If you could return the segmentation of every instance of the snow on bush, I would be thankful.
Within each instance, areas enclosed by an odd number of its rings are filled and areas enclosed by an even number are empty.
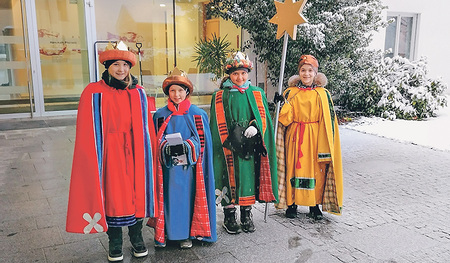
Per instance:
[[[427,75],[427,59],[423,57],[416,61],[411,61],[402,57],[397,56],[392,58],[388,57],[383,58],[378,69],[375,79],[381,92],[381,97],[377,104],[381,111],[381,117],[392,119],[400,118],[403,119],[420,119],[435,116],[435,112],[439,107],[443,107],[447,105],[446,97],[442,94],[448,86],[439,79],[430,79]]]

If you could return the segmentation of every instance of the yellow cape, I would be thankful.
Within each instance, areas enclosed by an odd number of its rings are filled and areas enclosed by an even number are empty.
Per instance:
[[[322,206],[322,210],[331,213],[339,215],[341,214],[343,201],[343,178],[342,161],[338,123],[331,97],[328,91],[325,88],[319,87],[315,89],[318,93],[322,104],[323,116],[326,132],[323,138],[319,138],[319,140],[327,140],[331,155],[331,160],[327,175],[326,176],[325,183]],[[279,209],[287,208],[286,197],[286,165],[284,147],[285,143],[284,142],[286,127],[279,123],[278,124],[276,143],[278,166],[278,185],[279,203],[275,204],[275,207]],[[294,94],[290,96],[296,96]]]

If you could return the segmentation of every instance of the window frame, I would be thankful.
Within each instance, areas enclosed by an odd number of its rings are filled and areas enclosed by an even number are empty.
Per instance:
[[[400,31],[401,25],[401,18],[408,17],[412,18],[412,24],[411,28],[412,32],[411,33],[410,54],[407,58],[411,60],[416,60],[417,56],[419,33],[420,17],[420,13],[402,12],[393,12],[389,11],[391,12],[387,12],[387,19],[390,17],[396,17],[396,27],[394,43],[394,47],[391,54],[394,56],[398,56],[399,48]],[[385,37],[387,39],[387,27]],[[385,50],[387,50],[386,43],[385,41]]]

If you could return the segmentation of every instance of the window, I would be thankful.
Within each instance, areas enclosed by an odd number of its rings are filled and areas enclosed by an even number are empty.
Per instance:
[[[413,61],[416,57],[416,53],[418,34],[418,27],[419,19],[420,15],[411,13],[397,13],[389,12],[387,17],[388,21],[391,21],[386,30],[385,46],[385,50],[389,50],[386,56],[391,57],[395,56],[399,56],[407,58]]]

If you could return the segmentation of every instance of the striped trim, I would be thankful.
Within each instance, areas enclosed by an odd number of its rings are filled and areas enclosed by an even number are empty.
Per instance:
[[[303,178],[295,177],[290,179],[291,185],[294,188],[299,189],[314,190],[316,182],[314,178]]]
[[[331,157],[331,153],[319,153],[318,156],[319,160],[324,159],[330,159]]]
[[[223,103],[223,90],[219,90],[216,94],[215,100],[216,116],[219,134],[221,140],[222,146],[228,135],[228,130],[225,115]],[[233,155],[232,151],[227,148],[222,147],[225,159],[227,165],[229,182],[230,187],[231,203],[235,203],[236,197],[236,184]]]
[[[205,142],[205,138],[203,126],[203,121],[201,115],[194,115],[194,119],[198,133],[200,142],[201,149],[200,150],[200,155],[203,156]]]
[[[334,122],[335,120],[335,114],[334,107],[333,105],[331,96],[329,92],[326,92],[328,104],[329,104],[329,108],[331,123],[332,132],[333,136],[333,140],[334,142],[335,128]]]
[[[194,209],[192,219],[190,235],[195,237],[199,236],[206,237],[211,237],[211,229],[209,215],[209,210],[203,170],[203,155],[205,142],[203,121],[201,115],[194,115],[194,120],[196,127],[197,132],[199,136],[200,144],[200,152],[198,160],[196,164],[195,175],[196,191],[194,201]]]
[[[151,148],[151,144],[149,128],[148,119],[148,108],[147,97],[143,89],[137,89],[139,94],[141,105],[142,116],[144,147],[145,172],[146,183],[145,187],[146,191],[145,201],[146,205],[146,216],[154,215],[155,210],[154,203],[150,201],[154,195],[154,191],[153,172],[153,167],[152,162],[153,158]]]
[[[102,175],[103,159],[103,139],[102,106],[101,102],[102,102],[102,93],[92,93],[92,108],[94,136],[94,139],[96,151],[98,167],[99,177],[99,181],[102,186],[102,179],[103,173]]]
[[[249,206],[255,204],[256,200],[254,195],[250,196],[242,197],[239,197],[239,205],[242,206]]]
[[[260,169],[259,178],[260,176],[259,185],[259,200],[267,202],[275,201],[276,199],[273,193],[272,186],[272,182],[270,166],[269,155],[267,154],[266,156],[262,155],[260,157]],[[264,137],[266,133],[267,127],[266,111],[263,98],[262,92],[258,91],[253,91],[253,93],[258,110],[260,116],[262,129],[261,136],[262,143],[264,148],[267,148],[264,141]]]
[[[137,223],[137,219],[136,219],[135,215],[131,215],[133,216],[117,217],[110,217],[106,216],[106,220],[108,225],[108,227],[120,227],[129,226],[133,225]]]
[[[161,142],[159,148],[159,152],[162,154],[158,155],[161,157],[159,159],[160,163],[164,163],[162,164],[167,165],[165,161],[164,154],[163,155],[164,151],[165,145],[169,143],[166,140]]]
[[[189,139],[182,143],[188,148],[187,152],[190,152],[190,154],[186,154],[186,155],[188,159],[188,164],[192,164],[196,162],[197,160],[196,153],[196,149],[194,143]]]
[[[161,243],[165,243],[165,230],[164,201],[163,177],[161,162],[157,162],[157,171],[158,191],[158,213],[159,213],[155,220],[156,220],[155,227],[155,232],[154,236],[155,240]],[[156,137],[159,145],[163,144],[162,143],[162,138],[165,130],[172,116],[173,115],[169,115],[159,128],[158,132]],[[158,155],[158,159],[162,157],[161,151],[161,147],[157,154]]]
[[[260,91],[253,91],[253,94],[255,98],[259,113],[260,113],[262,124],[262,135],[264,135],[267,127],[266,118],[266,113],[265,108],[263,102],[262,95]]]

